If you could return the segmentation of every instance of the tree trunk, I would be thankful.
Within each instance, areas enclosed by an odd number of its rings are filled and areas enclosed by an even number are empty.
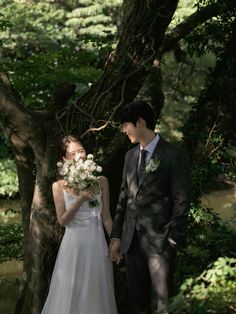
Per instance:
[[[125,103],[129,102],[135,98],[154,62],[158,49],[162,42],[166,30],[176,9],[178,1],[169,0],[167,1],[145,1],[135,0],[133,1],[124,1],[124,7],[125,13],[123,19],[123,26],[118,44],[115,50],[108,58],[104,71],[99,81],[95,83],[85,95],[80,98],[75,106],[69,114],[71,118],[70,121],[74,129],[78,134],[82,134],[89,129],[93,131],[99,128],[105,128],[116,116],[119,109]],[[93,147],[94,143],[91,137],[89,141]]]
[[[34,173],[35,171],[34,163],[34,159],[32,151],[25,143],[14,131],[10,125],[4,122],[4,128],[10,140],[12,148],[15,158],[17,170],[19,181],[19,188],[21,200],[22,223],[23,229],[23,245],[24,249],[23,262],[23,271],[20,288],[18,299],[15,310],[16,313],[19,313],[22,306],[24,302],[26,290],[28,286],[28,282],[31,276],[30,273],[31,268],[30,265],[30,254],[29,235],[30,213],[34,190],[35,177]]]

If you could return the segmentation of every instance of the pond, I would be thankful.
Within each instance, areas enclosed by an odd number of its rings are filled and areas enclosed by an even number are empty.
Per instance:
[[[226,222],[231,228],[236,229],[236,185],[224,190],[219,190],[213,191],[208,194],[204,195],[201,199],[201,202],[203,206],[209,207],[214,209],[214,211],[218,213],[223,222]]]
[[[8,261],[0,265],[0,313],[9,314],[13,313],[14,309],[14,304],[16,300],[19,286],[19,281],[20,275],[22,271],[22,261]],[[203,196],[201,200],[203,205],[209,207],[213,208],[220,216],[223,221],[228,223],[231,227],[236,229],[236,186],[223,190],[217,190]],[[17,222],[21,223],[21,217],[20,212],[14,213],[10,211],[5,215],[5,210],[11,208],[15,210],[19,211],[20,206],[18,200],[0,200],[0,224],[8,224]]]

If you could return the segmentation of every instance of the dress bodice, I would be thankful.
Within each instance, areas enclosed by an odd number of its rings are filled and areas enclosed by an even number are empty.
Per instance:
[[[101,190],[100,193],[95,195],[96,196],[92,199],[96,198],[98,205],[91,207],[89,200],[84,202],[80,207],[71,220],[68,224],[67,226],[73,226],[76,224],[80,224],[82,220],[87,220],[93,217],[96,217],[101,215],[102,207],[102,203]],[[65,204],[66,210],[77,200],[77,196],[71,194],[67,192],[63,189]]]

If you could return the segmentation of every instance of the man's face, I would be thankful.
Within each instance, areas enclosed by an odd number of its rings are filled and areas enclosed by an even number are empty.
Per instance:
[[[122,132],[127,135],[132,144],[139,143],[140,139],[140,132],[139,127],[135,127],[133,123],[131,122],[124,122],[121,127]]]

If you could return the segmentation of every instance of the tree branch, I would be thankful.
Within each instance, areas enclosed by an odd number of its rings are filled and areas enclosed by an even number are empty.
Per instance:
[[[156,53],[162,42],[166,30],[176,9],[178,0],[163,0],[159,1],[151,0],[136,0],[132,1],[126,0],[123,5],[125,6],[123,27],[120,33],[120,39],[114,52],[110,55],[103,73],[101,77],[76,103],[69,114],[71,122],[77,128],[72,131],[82,134],[87,130],[89,125],[90,129],[94,127],[96,128],[96,121],[101,120],[108,120],[115,118],[118,110],[125,103],[133,100],[140,89],[147,74],[150,70],[155,59]],[[91,125],[90,121],[82,120],[80,115],[73,113],[78,107],[83,111],[89,112],[94,117],[95,125]]]
[[[222,8],[217,2],[216,4],[207,6],[203,8],[200,9],[191,15],[185,20],[174,28],[170,33],[165,35],[163,42],[161,46],[158,51],[158,55],[162,56],[165,53],[173,49],[178,42],[180,40],[188,35],[196,28],[205,22],[213,17],[218,15],[221,12]]]
[[[30,127],[31,115],[27,108],[20,103],[17,99],[11,87],[10,81],[5,73],[0,73],[0,104],[1,114],[3,117],[3,119],[13,126],[16,132],[19,130],[21,134],[21,139],[27,140],[29,134],[32,134],[32,128]]]
[[[5,73],[0,73],[0,103],[1,115],[3,118],[3,123],[8,126],[8,128],[10,131],[10,136],[14,135],[21,139],[19,140],[24,142],[24,147],[27,146],[33,150],[34,154],[39,157],[44,155],[44,146],[42,142],[42,133],[43,135],[42,124],[40,122],[45,120],[45,118],[40,116],[40,114],[36,112],[31,112],[28,108],[18,101],[10,83],[10,81]]]

